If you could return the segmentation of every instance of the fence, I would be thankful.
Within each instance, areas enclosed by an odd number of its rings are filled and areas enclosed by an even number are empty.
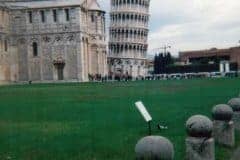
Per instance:
[[[195,64],[193,65],[177,66],[167,66],[166,69],[165,73],[169,74],[176,73],[190,73],[207,72],[219,72],[219,64]],[[238,64],[236,63],[231,63],[230,66],[230,70],[233,71],[237,71],[238,69]]]

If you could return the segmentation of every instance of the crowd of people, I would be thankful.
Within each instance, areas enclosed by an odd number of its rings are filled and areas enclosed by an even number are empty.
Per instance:
[[[217,72],[209,72],[191,73],[185,73],[167,74],[154,74],[148,75],[144,77],[143,76],[135,77],[135,78],[130,75],[113,75],[103,76],[99,74],[93,75],[89,75],[89,81],[94,82],[98,82],[117,81],[126,81],[149,80],[165,80],[178,79],[176,80],[186,79],[205,78],[213,78],[234,77],[238,77],[240,74],[240,72],[235,72],[236,71],[232,72],[225,73]]]

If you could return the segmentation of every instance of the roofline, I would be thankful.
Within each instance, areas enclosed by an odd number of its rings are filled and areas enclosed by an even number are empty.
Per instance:
[[[104,13],[106,13],[106,11],[101,8],[101,6],[97,0],[95,0],[95,1],[99,7],[101,9],[91,9],[87,8],[90,7],[88,5],[88,1],[87,0],[83,0],[85,1],[82,3],[86,3],[84,4],[88,6],[84,8],[88,9],[86,10],[92,11],[96,11]]]
[[[21,6],[9,6],[12,7],[23,7],[21,8],[10,8],[13,10],[21,10],[36,9],[44,9],[55,8],[70,7],[79,7],[83,8],[83,6],[81,5],[65,5],[61,6],[53,6],[39,7],[35,7]]]
[[[102,10],[89,9],[86,10],[92,11],[96,11],[104,13],[106,13],[106,11]]]
[[[5,2],[5,5],[9,8],[13,10],[21,10],[36,9],[44,9],[55,8],[70,7],[76,7],[87,8],[84,5],[84,4],[86,1],[86,0],[84,1],[80,4],[66,4],[61,6],[60,4],[59,6],[57,5],[55,6],[53,5],[41,7],[42,6],[37,7],[39,6],[34,7],[30,7],[27,5],[18,4],[23,2],[26,3],[28,2],[26,1],[22,0],[24,1],[10,2]],[[35,3],[34,2],[36,3],[45,2],[51,2],[51,0],[45,0],[43,1],[31,1],[31,3]]]
[[[45,9],[56,8],[71,7],[79,7],[86,10],[91,11],[96,11],[104,13],[106,13],[106,11],[104,10],[94,10],[88,9],[83,3],[81,4],[74,4],[70,5],[56,6],[50,6],[40,7],[36,7],[20,6],[21,5],[17,6],[12,5],[8,6],[6,5],[6,9],[8,7],[8,9],[15,10],[23,10],[38,9]],[[12,3],[11,1],[10,3]]]
[[[187,54],[191,53],[195,54],[193,53],[206,52],[217,52],[226,51],[234,49],[240,49],[240,46],[236,46],[234,47],[224,48],[220,49],[214,48],[210,49],[196,50],[182,51],[179,52],[179,54]]]

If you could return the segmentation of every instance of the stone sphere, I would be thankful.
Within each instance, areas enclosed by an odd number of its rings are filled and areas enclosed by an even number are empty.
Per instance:
[[[212,135],[213,124],[211,120],[208,117],[200,115],[195,115],[188,119],[188,121],[186,123],[186,127],[188,135],[192,137],[211,137]]]
[[[240,98],[235,98],[231,99],[228,103],[228,104],[233,110],[234,111],[240,111]]]
[[[147,136],[149,137],[145,137],[138,141],[135,148],[136,158],[138,160],[173,160],[174,156],[174,149],[172,143],[167,139],[163,137],[159,136]]]
[[[213,108],[212,113],[212,115],[215,120],[226,121],[230,121],[232,118],[233,114],[233,110],[229,105],[223,104],[219,104],[221,105],[217,105]]]

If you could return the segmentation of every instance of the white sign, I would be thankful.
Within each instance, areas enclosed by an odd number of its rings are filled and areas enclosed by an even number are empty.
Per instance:
[[[137,102],[136,101],[135,105],[140,112],[144,118],[146,122],[148,122],[152,121],[152,119],[151,115],[150,115],[145,107],[141,101]]]

